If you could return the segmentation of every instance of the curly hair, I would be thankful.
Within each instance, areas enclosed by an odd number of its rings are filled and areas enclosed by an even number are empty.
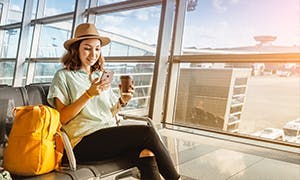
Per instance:
[[[70,44],[69,50],[65,53],[61,59],[61,61],[64,66],[67,70],[78,70],[80,69],[82,64],[80,59],[79,52],[79,48],[80,44],[83,40],[75,42],[71,46]],[[97,70],[104,71],[104,64],[105,60],[101,53],[100,56],[97,61],[91,68],[91,70],[92,72]]]

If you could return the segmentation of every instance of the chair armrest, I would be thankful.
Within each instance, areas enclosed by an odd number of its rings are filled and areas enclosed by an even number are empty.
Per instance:
[[[123,114],[119,113],[118,115],[122,117],[124,120],[129,119],[137,120],[139,121],[143,121],[147,122],[148,125],[152,127],[155,127],[151,119],[152,118],[140,116],[131,115]]]
[[[147,123],[150,127],[152,127],[161,140],[162,140],[162,139],[151,118],[149,117],[142,116],[130,115],[119,113],[118,115],[122,117],[123,119],[124,120],[131,119],[139,121],[143,121]]]
[[[76,171],[77,167],[75,156],[73,152],[73,149],[70,142],[68,137],[66,133],[62,128],[61,130],[61,134],[63,139],[63,143],[65,151],[66,152],[69,163],[69,166],[72,171]]]

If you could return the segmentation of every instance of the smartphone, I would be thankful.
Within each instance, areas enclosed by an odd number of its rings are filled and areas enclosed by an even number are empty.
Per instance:
[[[108,79],[108,82],[111,82],[112,81],[114,72],[112,71],[104,71],[101,77],[101,81],[102,80]]]

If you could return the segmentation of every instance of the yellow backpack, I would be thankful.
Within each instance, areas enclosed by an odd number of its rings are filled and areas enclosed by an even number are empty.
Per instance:
[[[16,107],[13,112],[15,116],[13,125],[9,135],[8,144],[4,152],[4,168],[13,174],[25,176],[29,176],[41,174],[49,172],[59,167],[63,152],[63,146],[60,131],[61,126],[60,119],[60,115],[58,111],[50,107],[43,105],[37,106],[28,106]]]

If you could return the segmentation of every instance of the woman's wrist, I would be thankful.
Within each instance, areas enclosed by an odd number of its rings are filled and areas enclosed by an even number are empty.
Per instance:
[[[120,97],[119,100],[120,105],[123,107],[124,107],[128,104],[125,102],[124,101],[122,98],[123,97]]]
[[[93,98],[93,94],[92,96],[88,91],[87,89],[84,94],[90,99]]]

